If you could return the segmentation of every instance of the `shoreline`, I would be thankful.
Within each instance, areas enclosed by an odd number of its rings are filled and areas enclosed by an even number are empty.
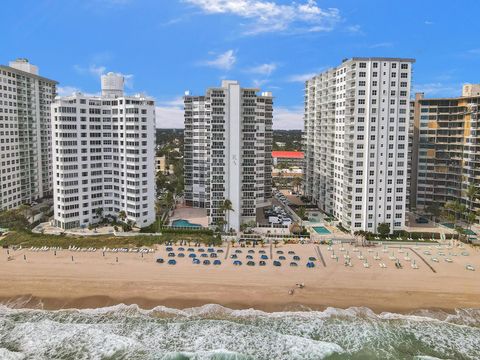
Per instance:
[[[0,304],[9,308],[17,310],[35,310],[56,311],[95,310],[124,305],[127,306],[138,306],[139,309],[146,311],[152,311],[159,307],[163,307],[181,311],[186,309],[197,308],[208,305],[218,305],[233,310],[248,310],[252,309],[267,313],[324,311],[330,308],[346,310],[350,308],[363,308],[371,310],[376,314],[387,313],[393,313],[403,315],[410,315],[421,311],[442,312],[448,314],[455,314],[455,310],[466,309],[480,309],[480,306],[474,307],[465,306],[451,307],[402,307],[380,306],[372,304],[338,306],[338,303],[332,304],[321,304],[282,303],[271,304],[261,303],[256,304],[246,303],[221,303],[198,300],[195,301],[183,299],[166,299],[159,301],[154,299],[142,298],[133,298],[117,299],[102,295],[97,295],[81,298],[45,298],[23,295],[8,298],[0,297]],[[23,303],[22,306],[15,305],[19,300]],[[24,301],[25,297],[31,298],[29,301]]]

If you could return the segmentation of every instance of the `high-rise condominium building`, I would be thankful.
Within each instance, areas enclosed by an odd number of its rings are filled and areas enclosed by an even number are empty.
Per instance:
[[[208,209],[209,225],[214,226],[221,220],[227,221],[228,227],[238,231],[242,223],[255,221],[257,208],[268,205],[271,198],[272,135],[273,103],[272,94],[267,92],[259,93],[259,89],[251,88],[241,88],[237,81],[223,81],[221,87],[208,89],[205,96],[185,96],[185,200],[187,205]],[[222,206],[227,199],[232,203],[232,211],[222,212]]]
[[[149,226],[155,219],[154,203],[155,199],[155,108],[153,100],[142,96],[124,96],[123,91],[123,76],[110,73],[102,76],[102,86],[109,84],[108,88],[102,87],[102,97],[90,96],[76,93],[71,96],[56,99],[52,106],[52,128],[53,144],[54,217],[56,226],[65,229],[75,228],[98,222],[101,217],[111,216],[118,218],[121,212],[126,213],[126,218],[140,227]]]
[[[0,210],[13,208],[25,203],[30,203],[34,200],[52,195],[51,139],[50,124],[50,105],[55,95],[57,82],[38,75],[38,68],[30,63],[25,59],[19,59],[6,66],[0,65],[0,170]]]
[[[344,227],[352,231],[361,230],[375,232],[379,223],[388,223],[391,231],[401,229],[405,225],[409,112],[409,100],[413,59],[385,58],[354,58],[344,61],[338,67],[325,71],[306,82],[305,95],[304,139],[305,161],[305,194],[324,211],[335,216]]]
[[[448,98],[425,99],[421,93],[416,95],[414,123],[415,130],[414,147],[418,149],[418,160],[412,163],[412,201],[417,210],[426,209],[435,202],[440,208],[448,201],[460,200],[471,211],[480,211],[480,200],[470,202],[465,191],[472,185],[480,189],[480,85],[464,85],[462,97]]]

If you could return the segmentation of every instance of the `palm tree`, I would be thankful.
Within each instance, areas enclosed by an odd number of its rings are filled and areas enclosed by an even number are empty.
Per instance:
[[[123,222],[124,222],[127,216],[125,211],[124,210],[120,210],[122,211],[119,211],[118,215],[118,219],[119,217],[122,221]]]
[[[299,188],[302,184],[302,179],[299,177],[295,177],[292,182],[294,190],[295,190],[296,187],[296,191],[297,193],[299,192]]]
[[[299,209],[298,207],[297,214],[300,218],[301,222],[300,223],[303,231],[303,220],[306,215],[306,211],[305,207],[301,206]]]
[[[467,188],[464,192],[464,193],[468,200],[469,204],[469,209],[470,211],[474,211],[473,207],[476,200],[480,198],[480,189],[475,186],[475,185],[472,184],[467,187]]]
[[[102,220],[103,215],[103,211],[104,211],[102,207],[97,208],[95,209],[95,213],[102,221],[103,219]]]
[[[229,230],[229,223],[227,215],[229,211],[234,211],[232,206],[232,202],[228,199],[225,199],[223,203],[220,208],[220,210],[224,215],[224,216],[227,220],[226,219],[227,229],[227,233]]]

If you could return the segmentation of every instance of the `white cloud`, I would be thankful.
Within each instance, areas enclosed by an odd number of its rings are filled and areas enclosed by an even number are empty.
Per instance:
[[[58,86],[57,89],[57,95],[62,97],[67,96],[69,96],[77,92],[81,92],[81,90],[75,87],[69,86]]]
[[[351,33],[358,34],[362,34],[363,32],[360,25],[351,25],[346,27],[346,31]]]
[[[426,25],[433,25],[434,23],[434,22],[426,20],[424,23]]]
[[[373,49],[378,48],[384,48],[393,47],[393,43],[389,42],[380,42],[382,43],[378,43],[370,45],[369,48]]]
[[[265,75],[268,76],[272,74],[277,68],[277,64],[273,63],[267,63],[248,69],[248,72],[255,74]]]
[[[165,101],[159,102],[156,108],[156,128],[184,128],[184,121],[183,98],[179,97],[172,100]]]
[[[74,69],[79,73],[84,74],[90,74],[99,77],[106,72],[106,67],[104,66],[98,66],[94,64],[92,64],[87,67],[83,67],[79,65],[74,65]]]
[[[107,73],[107,68],[104,66],[98,66],[94,64],[92,64],[87,67],[83,67],[79,65],[74,65],[74,68],[78,73],[83,74],[87,74],[92,75],[97,78],[100,78],[102,74],[103,75]],[[134,75],[132,74],[125,74],[117,72],[116,74],[120,75],[124,77],[125,85],[126,89],[133,89]]]
[[[300,74],[292,75],[289,77],[287,79],[288,82],[305,82],[310,79],[317,75],[317,73],[306,73],[304,74]]]
[[[443,96],[447,97],[458,96],[461,89],[461,84],[446,84],[438,82],[433,83],[417,84],[413,85],[412,93],[423,92],[427,96]]]
[[[200,65],[212,67],[224,70],[230,70],[236,62],[236,56],[234,51],[232,50],[228,50],[224,53],[220,54],[215,58],[211,60],[205,61],[200,63]]]
[[[224,14],[235,15],[245,19],[250,19],[249,23],[245,24],[245,29],[244,33],[250,35],[273,32],[285,31],[300,32],[310,32],[331,31],[340,20],[339,10],[335,8],[322,9],[317,4],[317,0],[307,0],[302,3],[292,2],[289,4],[278,4],[274,1],[258,0],[185,0],[183,1],[198,7],[208,14]]]
[[[298,129],[303,129],[304,125],[303,118],[304,114],[304,110],[300,107],[290,108],[283,107],[274,108],[273,129],[281,129],[290,130],[295,129],[300,130]]]

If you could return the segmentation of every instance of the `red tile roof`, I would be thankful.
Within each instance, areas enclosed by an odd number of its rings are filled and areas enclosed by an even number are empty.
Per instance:
[[[299,159],[303,159],[304,157],[304,153],[299,151],[272,151],[272,157],[275,158],[282,158]]]

